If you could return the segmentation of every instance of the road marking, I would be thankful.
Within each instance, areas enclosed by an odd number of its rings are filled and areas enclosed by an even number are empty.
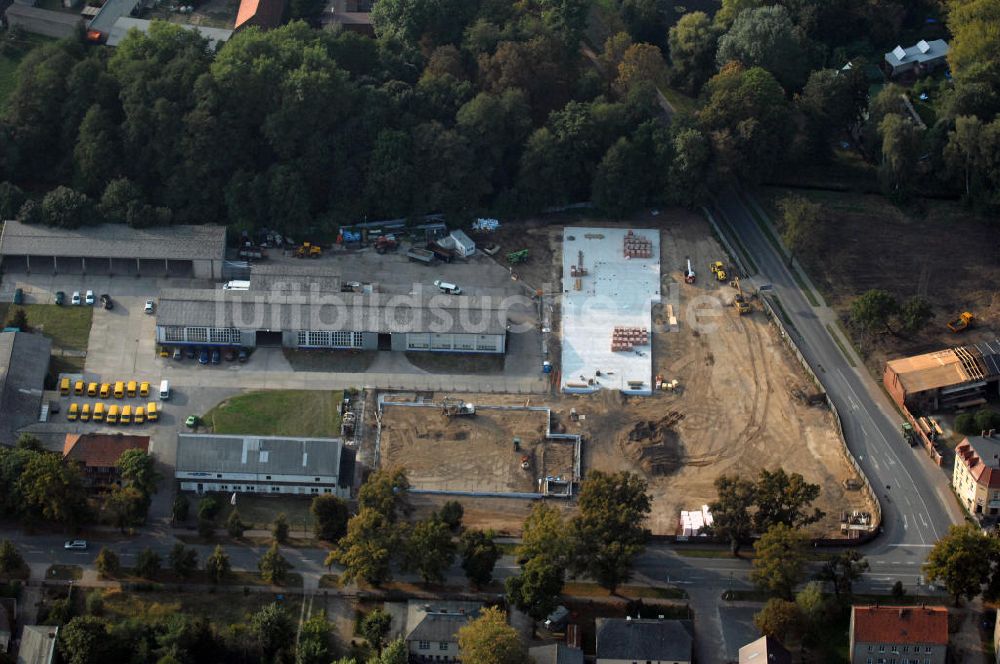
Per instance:
[[[921,513],[919,513],[920,520],[924,527],[929,527],[928,524],[927,520],[925,519],[924,514],[922,511]]]
[[[888,547],[891,548],[931,548],[935,545],[927,544],[889,544]]]
[[[903,523],[904,530],[907,530],[908,528],[908,522],[907,515],[905,514],[903,514],[904,524]]]

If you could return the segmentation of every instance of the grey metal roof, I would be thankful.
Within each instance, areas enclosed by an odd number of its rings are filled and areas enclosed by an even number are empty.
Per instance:
[[[313,475],[318,477],[335,478],[339,477],[342,443],[340,439],[202,434],[179,434],[175,472],[237,473],[267,475]]]
[[[113,24],[106,42],[107,46],[117,46],[126,36],[131,29],[135,29],[147,34],[153,21],[125,16],[120,16]],[[181,24],[171,23],[185,29],[198,33],[207,40],[209,48],[213,50],[223,42],[227,41],[233,34],[233,29],[211,27],[191,24]]]
[[[133,228],[123,224],[104,224],[71,229],[25,224],[18,221],[10,220],[5,222],[0,237],[0,255],[20,255],[99,258],[129,258],[187,260],[224,259],[226,229],[222,226],[198,225],[182,225],[147,228]]]
[[[556,643],[552,644],[528,649],[529,657],[537,664],[583,664],[584,660],[583,651],[577,648],[572,648],[562,643]]]
[[[478,616],[481,604],[476,602],[421,600],[409,600],[407,609],[406,641],[457,642],[459,629]]]
[[[907,47],[896,46],[892,51],[885,53],[885,59],[891,66],[896,67],[909,62],[916,62],[921,63],[943,58],[947,55],[950,49],[946,41],[938,39],[930,41],[921,40],[915,45]]]
[[[262,265],[256,264],[251,267],[250,289],[259,293],[309,293],[313,292],[328,293],[340,293],[341,281],[340,275],[331,273],[328,268],[314,266],[309,264],[291,265]]]
[[[157,315],[157,326],[198,326],[279,331],[303,330],[322,331],[351,331],[381,333],[426,332],[444,333],[505,334],[508,318],[501,298],[485,296],[423,295],[358,294],[348,293],[294,294],[274,294],[249,291],[194,289],[166,289],[160,292]]]
[[[692,658],[693,628],[690,621],[684,620],[614,619],[596,618],[596,655],[598,659],[609,659],[637,661],[641,660],[690,662]]]
[[[48,370],[51,347],[51,340],[41,335],[22,332],[0,332],[0,443],[14,444],[18,430],[38,421],[45,376]]]
[[[49,664],[53,662],[59,627],[32,625],[26,625],[23,629],[20,646],[17,657],[17,664]]]
[[[981,342],[973,345],[980,355],[982,360],[984,371],[987,376],[993,376],[1000,375],[1000,340],[995,340],[991,342]]]

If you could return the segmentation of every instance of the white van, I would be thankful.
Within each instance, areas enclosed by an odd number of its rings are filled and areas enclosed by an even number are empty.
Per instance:
[[[444,292],[450,294],[456,295],[460,295],[462,291],[460,287],[454,284],[440,280],[435,280],[434,285]]]
[[[168,400],[170,397],[170,388],[168,380],[162,380],[160,384],[159,395],[161,400]]]

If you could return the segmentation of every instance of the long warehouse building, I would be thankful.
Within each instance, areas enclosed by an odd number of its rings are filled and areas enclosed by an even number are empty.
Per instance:
[[[887,361],[883,376],[883,383],[887,391],[896,403],[913,411],[932,412],[941,409],[969,409],[985,404],[990,397],[996,395],[1000,378],[1000,339],[990,342],[983,342]]]
[[[282,347],[503,354],[507,349],[507,315],[500,298],[443,295],[391,295],[380,293],[303,292],[275,290],[268,292],[249,290],[166,289],[161,291],[156,317],[156,342],[169,346],[199,346],[236,347],[278,346]]]

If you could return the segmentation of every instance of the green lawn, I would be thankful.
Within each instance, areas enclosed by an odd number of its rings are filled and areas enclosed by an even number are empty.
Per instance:
[[[251,392],[225,400],[203,416],[203,422],[217,434],[246,434],[315,437],[339,436],[341,420],[338,409],[342,399],[342,391],[278,390]]]
[[[85,306],[59,306],[52,304],[25,304],[19,306],[25,310],[29,327],[34,331],[41,332],[52,339],[54,347],[66,350],[86,351],[88,346],[93,312],[93,308]],[[0,303],[0,319],[7,321],[10,310],[17,307],[9,303]]]
[[[233,594],[229,592],[179,591],[127,592],[119,591],[104,591],[104,606],[106,615],[113,620],[132,618],[147,620],[168,617],[177,613],[204,617],[221,628],[246,622],[249,615],[277,600],[275,595],[268,593]],[[295,594],[287,594],[280,603],[297,619],[301,609],[302,597]]]
[[[240,494],[235,507],[244,523],[252,524],[252,528],[269,530],[279,514],[284,513],[294,536],[304,529],[312,532],[313,520],[309,510],[312,502],[312,496],[274,495],[276,496]],[[222,509],[216,519],[216,523],[223,529],[230,512],[234,509],[227,499]]]

